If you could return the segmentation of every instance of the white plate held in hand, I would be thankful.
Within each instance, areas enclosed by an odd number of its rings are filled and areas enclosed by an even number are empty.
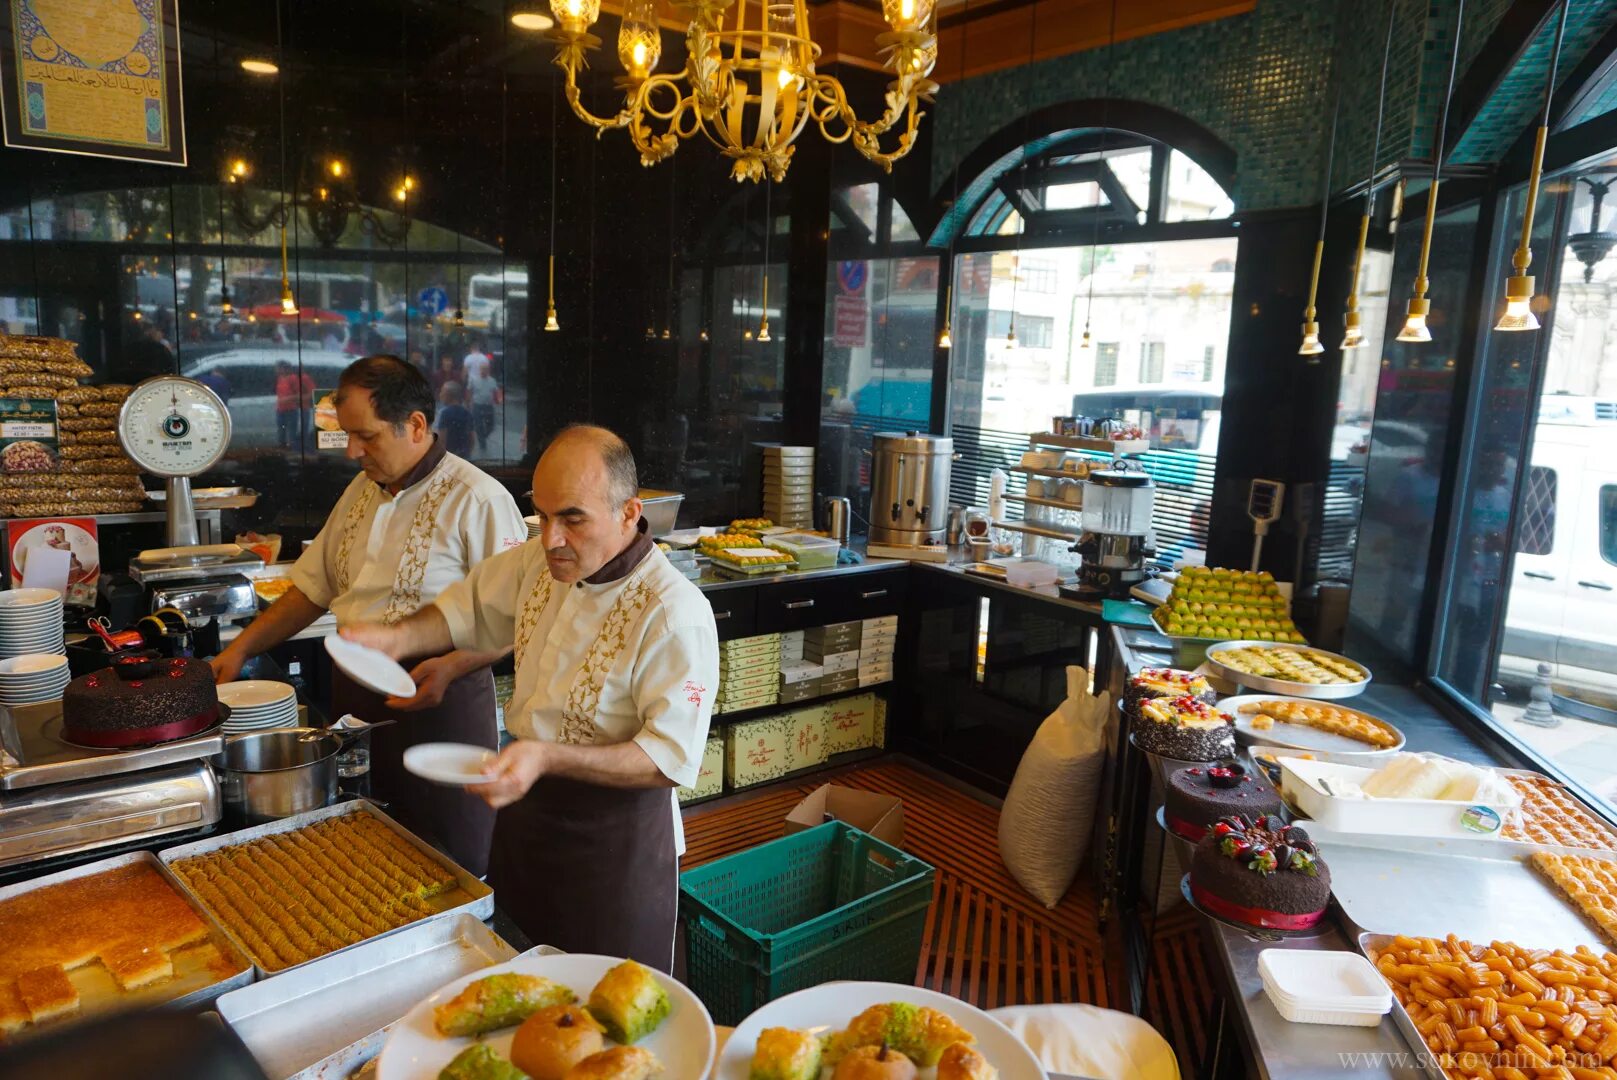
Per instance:
[[[459,786],[487,783],[490,778],[482,773],[482,768],[497,756],[495,751],[478,745],[444,742],[417,744],[405,751],[402,761],[406,770],[427,780],[442,784]]]
[[[325,637],[325,648],[335,664],[347,675],[361,685],[375,692],[394,697],[409,698],[416,694],[417,688],[407,672],[394,660],[378,650],[347,640],[335,635]]]

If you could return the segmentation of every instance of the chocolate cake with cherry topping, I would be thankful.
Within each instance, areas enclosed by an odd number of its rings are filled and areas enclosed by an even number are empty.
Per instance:
[[[1219,818],[1238,812],[1250,818],[1281,813],[1281,799],[1264,777],[1232,758],[1207,766],[1186,766],[1169,774],[1164,796],[1165,822],[1172,831],[1191,842],[1198,842]]]
[[[1207,913],[1234,923],[1270,929],[1307,930],[1318,924],[1330,899],[1330,873],[1303,828],[1283,824],[1278,816],[1250,817],[1237,813],[1219,819],[1196,847],[1190,867],[1191,898]]]
[[[1234,727],[1228,716],[1198,697],[1186,695],[1174,698],[1152,698],[1142,701],[1130,725],[1135,743],[1140,749],[1165,757],[1188,761],[1215,761],[1234,754]]]
[[[125,657],[102,669],[72,680],[63,693],[63,737],[75,744],[106,748],[121,748],[165,742],[194,735],[217,724],[219,707],[213,674],[208,662],[186,658],[156,659],[145,657]]]
[[[1125,708],[1133,715],[1142,701],[1152,698],[1189,696],[1198,698],[1210,704],[1216,702],[1216,694],[1205,677],[1193,672],[1169,668],[1144,668],[1128,680],[1124,690]]]

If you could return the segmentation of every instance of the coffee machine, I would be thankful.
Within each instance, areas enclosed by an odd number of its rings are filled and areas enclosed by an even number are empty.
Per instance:
[[[1147,473],[1119,462],[1108,469],[1091,472],[1084,482],[1081,534],[1071,549],[1082,557],[1076,587],[1062,590],[1083,599],[1127,598],[1132,587],[1149,577],[1147,563],[1153,556],[1151,520],[1154,506],[1154,484]]]

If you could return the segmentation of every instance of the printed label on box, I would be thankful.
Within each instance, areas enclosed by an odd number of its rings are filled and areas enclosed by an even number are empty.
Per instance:
[[[778,778],[789,771],[788,756],[791,727],[783,717],[766,717],[756,720],[735,724],[726,729],[726,772],[732,787],[740,788]]]
[[[789,767],[792,771],[825,763],[829,753],[826,723],[827,710],[824,705],[800,710],[787,714],[786,719],[790,726]]]
[[[834,702],[827,706],[827,718],[826,723],[828,752],[833,754],[871,747],[873,738],[874,695],[860,695],[855,697]]]

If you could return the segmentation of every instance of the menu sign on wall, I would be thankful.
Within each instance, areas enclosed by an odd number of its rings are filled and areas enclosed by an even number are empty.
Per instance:
[[[57,471],[59,459],[59,447],[56,402],[48,399],[0,399],[0,473],[40,473]]]
[[[7,146],[179,165],[186,165],[183,119],[177,0],[0,0],[0,112]]]

